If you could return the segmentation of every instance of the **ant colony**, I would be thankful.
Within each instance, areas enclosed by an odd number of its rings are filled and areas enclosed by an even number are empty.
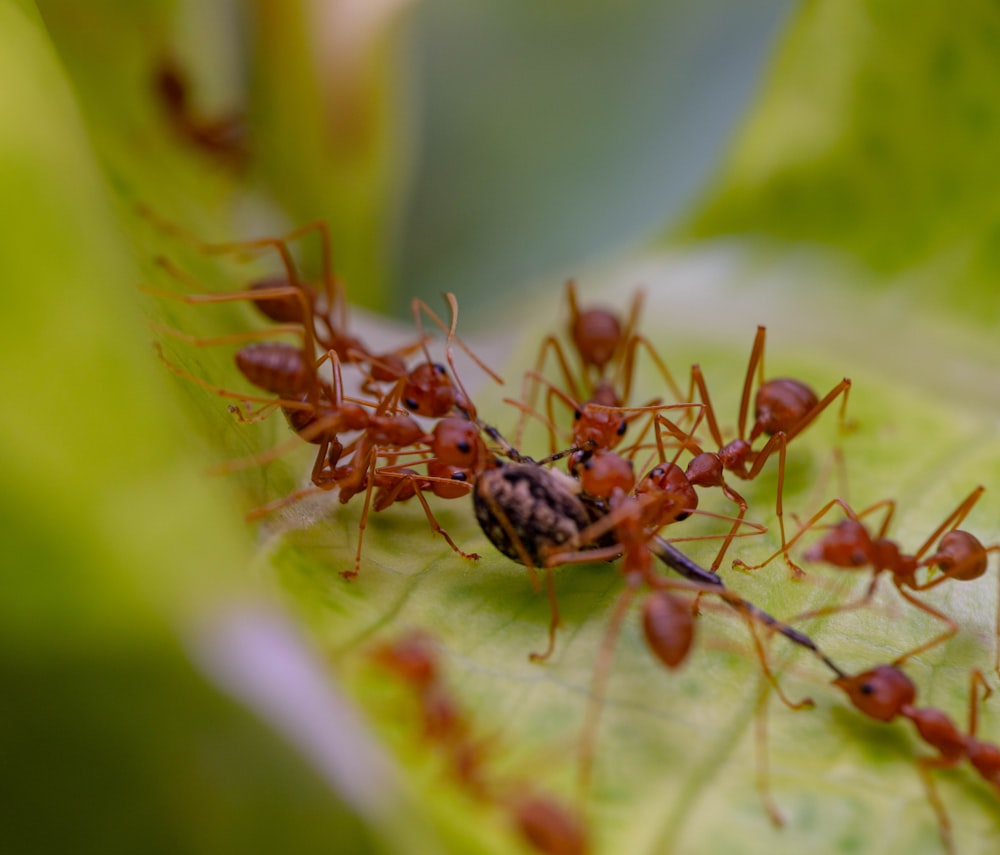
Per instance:
[[[255,469],[309,447],[299,486],[248,511],[249,520],[273,520],[312,496],[356,506],[348,562],[321,585],[351,592],[352,609],[373,609],[355,596],[369,588],[376,604],[353,667],[393,686],[409,733],[431,767],[467,799],[493,814],[523,849],[560,854],[621,849],[601,820],[602,804],[626,797],[630,758],[659,750],[646,732],[622,737],[606,713],[610,706],[634,708],[630,722],[647,721],[651,732],[677,724],[676,749],[708,764],[704,748],[746,692],[713,704],[734,660],[744,660],[758,677],[756,696],[739,714],[755,722],[757,815],[794,829],[772,792],[766,709],[771,692],[796,714],[789,739],[813,721],[866,741],[908,719],[916,741],[882,749],[913,765],[945,853],[959,852],[952,815],[957,776],[939,789],[939,769],[965,766],[1000,798],[1000,747],[980,734],[980,706],[1000,672],[999,621],[993,622],[989,667],[967,669],[968,723],[960,728],[944,710],[918,704],[918,658],[964,635],[963,617],[935,598],[939,592],[977,583],[1000,544],[984,544],[966,525],[985,490],[977,485],[912,547],[889,537],[898,501],[883,498],[857,510],[843,495],[784,511],[787,484],[817,479],[798,437],[818,423],[846,435],[850,379],[818,392],[800,378],[764,376],[766,328],[756,327],[747,359],[725,378],[741,390],[733,428],[726,428],[707,376],[698,363],[682,375],[640,329],[644,295],[637,293],[625,313],[582,304],[573,281],[565,289],[565,327],[542,337],[533,365],[504,397],[501,377],[458,336],[458,300],[445,294],[445,312],[414,299],[412,336],[393,349],[370,346],[351,319],[345,287],[335,275],[327,226],[315,221],[279,237],[224,243],[205,243],[145,210],[144,214],[179,252],[230,258],[236,270],[249,257],[272,256],[279,272],[226,290],[209,291],[177,260],[157,258],[159,286],[143,288],[159,300],[188,304],[201,313],[220,303],[249,305],[258,321],[243,332],[205,338],[160,325],[159,358],[176,376],[228,401],[233,420],[248,430],[280,411],[292,434],[272,447],[218,464],[219,473]],[[931,628],[918,642],[891,649],[854,637],[852,670],[844,670],[808,633],[849,633],[847,612],[889,621],[876,584],[888,574],[897,611]],[[400,527],[426,519],[428,564],[416,576],[394,575],[366,557],[366,533],[376,516],[410,502],[420,506]],[[564,685],[532,748],[512,744],[523,691],[587,645],[572,692]],[[479,659],[483,697],[497,699],[498,669],[521,668],[505,710],[465,698],[448,672],[460,665],[472,676],[478,652],[505,629],[530,641],[516,663]],[[441,615],[437,625],[416,627],[407,618],[409,590],[420,584],[432,592],[451,552],[451,599],[421,613]],[[233,348],[239,387],[224,386],[190,368],[192,348]],[[321,275],[311,281],[301,273],[293,251],[304,239],[318,242]],[[492,544],[508,576],[473,569]],[[644,649],[639,665],[614,657],[624,638]],[[449,654],[451,623],[474,642],[461,654]],[[589,597],[560,598],[573,575],[587,580]],[[691,670],[699,673],[697,697],[671,692]],[[643,696],[626,698],[615,681],[627,671]],[[792,697],[782,684],[790,678],[811,687],[808,697]],[[768,585],[767,611],[741,588]],[[812,607],[782,614],[775,604],[800,602],[813,591]],[[543,604],[548,623],[522,621],[534,602]],[[846,586],[856,576],[832,573],[829,566],[865,576],[863,591]],[[669,716],[650,717],[661,698],[671,703]],[[665,792],[685,786],[662,769]],[[1000,840],[1000,824],[987,818],[979,824]],[[779,557],[786,571],[759,573]],[[789,657],[802,648],[807,655],[789,671]],[[508,602],[524,595],[528,604],[515,613]],[[808,755],[812,746],[800,743],[789,756]],[[995,584],[977,596],[996,596]],[[686,551],[696,541],[698,561]]]

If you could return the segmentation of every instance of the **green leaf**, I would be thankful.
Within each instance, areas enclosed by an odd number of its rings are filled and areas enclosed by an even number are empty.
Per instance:
[[[7,828],[17,850],[36,849],[178,849],[523,852],[505,809],[478,804],[450,779],[441,749],[421,735],[413,696],[370,662],[373,646],[413,626],[435,632],[451,689],[475,733],[496,746],[489,772],[516,784],[530,783],[570,801],[595,659],[622,579],[610,564],[559,569],[555,584],[564,621],[553,660],[537,666],[526,655],[544,645],[549,608],[524,571],[491,551],[464,501],[434,504],[439,519],[462,547],[485,555],[475,567],[457,558],[429,531],[419,508],[398,507],[370,518],[361,576],[348,584],[337,573],[353,563],[360,512],[357,503],[302,505],[255,530],[240,523],[240,513],[295,486],[311,461],[309,448],[226,481],[205,475],[206,466],[268,447],[288,434],[279,427],[238,425],[213,393],[171,376],[155,359],[143,313],[193,335],[209,336],[258,324],[246,306],[190,307],[138,293],[137,285],[187,290],[152,262],[164,254],[212,291],[233,290],[262,270],[238,260],[214,261],[138,215],[139,202],[209,240],[233,237],[227,210],[243,201],[237,182],[170,137],[145,88],[152,34],[166,39],[168,11],[158,4],[90,4],[93,43],[72,38],[71,5],[46,4],[46,24],[59,47],[58,60],[30,7],[0,3],[1,170],[9,238],[1,257],[5,364],[23,363],[0,432],[5,533],[13,576],[0,603],[8,685],[21,706],[4,708]],[[642,326],[681,378],[690,361],[701,362],[724,423],[732,429],[754,323],[769,325],[768,375],[804,377],[820,391],[851,375],[853,434],[840,437],[832,412],[791,446],[785,494],[787,511],[805,515],[838,491],[830,449],[840,444],[847,460],[849,498],[859,507],[889,495],[901,501],[894,531],[905,545],[916,545],[970,489],[999,470],[996,430],[995,342],[966,319],[930,308],[899,315],[905,280],[875,294],[842,289],[856,273],[815,254],[778,255],[704,244],[587,273],[588,297],[622,305],[637,280],[650,291]],[[694,653],[681,672],[669,675],[646,651],[634,614],[627,620],[610,679],[586,814],[598,851],[938,853],[942,847],[913,761],[927,753],[905,723],[873,724],[850,708],[819,664],[776,638],[770,646],[783,686],[792,697],[812,696],[818,708],[794,713],[770,701],[772,788],[786,828],[771,827],[755,787],[754,724],[761,682],[745,628],[735,614],[705,602]],[[994,581],[983,580],[936,591],[933,601],[963,624],[958,638],[912,664],[922,699],[963,721],[970,666],[989,668],[995,637]],[[937,630],[889,592],[875,607],[808,627],[836,660],[852,671],[892,658]],[[819,567],[795,584],[779,561],[754,575],[726,574],[730,586],[781,617],[848,595],[849,579]],[[936,776],[962,852],[993,852],[999,831],[995,795],[965,766]],[[351,782],[378,797],[358,801],[325,752],[366,744],[366,733],[335,700],[343,686],[402,766],[381,791],[376,761],[354,766]],[[519,339],[503,371],[513,381],[560,310],[554,296],[492,316],[491,327]],[[225,348],[197,348],[165,338],[167,357],[195,375],[223,387],[244,388]],[[752,517],[773,527],[767,536],[740,542],[739,555],[753,562],[775,549],[773,464],[746,490]],[[474,393],[484,415],[506,427],[513,417],[498,401],[513,385]],[[967,521],[986,543],[999,538],[990,495]],[[980,731],[995,740],[1000,716],[987,703]],[[706,564],[717,546],[709,540],[687,547]],[[644,366],[640,392],[656,394],[661,382]],[[311,644],[297,643],[282,604]],[[732,512],[718,495],[704,506]]]
[[[911,299],[962,313],[968,323],[995,326],[999,312],[991,284],[1000,269],[1000,217],[994,161],[1000,138],[1000,106],[993,83],[1000,72],[1000,10],[988,0],[965,3],[959,16],[943,5],[896,2],[864,3],[826,0],[801,6],[775,58],[758,104],[737,136],[724,169],[686,232],[697,237],[739,234],[822,245],[848,254],[879,274],[865,286],[892,287],[894,273],[921,267],[923,275],[908,284]]]

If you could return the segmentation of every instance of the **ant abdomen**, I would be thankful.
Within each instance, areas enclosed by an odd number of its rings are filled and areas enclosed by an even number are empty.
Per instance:
[[[315,382],[315,374],[305,355],[301,349],[289,344],[278,342],[264,342],[249,345],[238,350],[235,355],[235,362],[241,373],[255,386],[283,397],[294,397],[309,390]]]
[[[692,644],[694,635],[694,620],[691,610],[684,602],[664,591],[656,591],[648,596],[643,605],[643,630],[649,648],[666,667],[673,669],[681,665],[686,658]]]
[[[805,417],[819,402],[818,397],[810,387],[799,381],[791,378],[777,378],[764,383],[758,388],[755,398],[755,423],[748,438],[751,443],[761,434],[772,435],[782,431],[789,431],[802,421]]]
[[[535,795],[522,798],[517,804],[514,811],[516,824],[522,836],[534,849],[547,855],[584,855],[589,849],[585,830],[577,817],[552,798]]]
[[[987,568],[987,553],[981,542],[970,533],[960,530],[954,530],[944,535],[940,542],[934,558],[936,565],[951,578],[966,581],[977,579],[985,573]]]
[[[654,490],[669,498],[669,506],[665,500],[661,503],[662,519],[671,519],[675,521],[684,521],[698,506],[698,495],[685,473],[675,464],[667,462],[659,465],[651,470],[647,478],[642,480],[637,487],[637,492],[644,493]]]
[[[966,741],[966,755],[973,766],[984,779],[995,787],[1000,788],[1000,749],[997,745],[969,737]]]
[[[690,483],[695,486],[710,487],[721,486],[724,482],[724,468],[722,458],[717,454],[709,452],[704,452],[692,457],[686,469],[686,475]]]
[[[261,297],[253,301],[256,308],[266,317],[276,322],[302,324],[307,321],[304,314],[303,299],[314,313],[316,297],[315,290],[299,282],[295,287],[302,294],[302,299],[292,294],[278,297]],[[278,289],[287,289],[291,287],[287,277],[279,275],[262,279],[250,284],[247,290],[251,292],[260,291],[272,291]]]
[[[616,315],[609,310],[598,308],[592,308],[581,312],[573,319],[570,332],[573,342],[585,364],[592,365],[602,374],[620,345],[622,337],[621,323]]]

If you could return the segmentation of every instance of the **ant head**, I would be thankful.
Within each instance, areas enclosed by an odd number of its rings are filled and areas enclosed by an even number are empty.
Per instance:
[[[857,568],[872,563],[875,558],[875,548],[867,530],[862,523],[856,520],[848,519],[839,523],[823,538],[808,549],[805,554],[806,559],[812,561],[822,561],[843,568]]]
[[[683,470],[674,463],[666,462],[658,465],[640,482],[636,489],[637,493],[654,496],[660,504],[664,521],[681,521],[689,517],[691,512],[698,507],[698,495]]]
[[[457,417],[449,417],[440,420],[435,426],[433,433],[433,450],[438,459],[447,464],[458,467],[466,468],[474,466],[481,458],[482,442],[477,428],[473,423]]]
[[[586,403],[574,412],[573,436],[574,444],[580,446],[589,444],[594,448],[612,449],[619,443],[627,428],[627,421],[613,409],[607,409],[590,403]]]
[[[456,391],[446,369],[439,364],[424,362],[414,367],[406,376],[401,395],[402,402],[405,407],[418,415],[436,418],[446,415],[456,403]]]
[[[904,708],[912,705],[916,697],[916,689],[912,681],[901,671],[893,666],[883,665],[854,676],[845,676],[835,679],[832,683],[845,692],[854,706],[870,717],[882,721],[889,721],[902,713]]]

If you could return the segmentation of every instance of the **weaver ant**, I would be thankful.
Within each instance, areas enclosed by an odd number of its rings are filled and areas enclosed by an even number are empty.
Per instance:
[[[983,700],[992,692],[981,672],[973,669],[970,681],[969,720],[967,732],[963,733],[945,713],[935,708],[922,708],[915,706],[917,690],[910,678],[893,665],[883,665],[854,676],[841,676],[832,682],[846,694],[853,705],[867,716],[886,723],[901,715],[913,722],[919,738],[938,752],[937,756],[927,756],[917,759],[917,766],[929,801],[936,816],[942,841],[947,852],[952,855],[956,852],[951,829],[951,823],[931,774],[934,769],[952,767],[967,758],[975,770],[1000,795],[1000,746],[976,738],[979,689],[983,690]]]
[[[567,281],[566,292],[570,312],[569,335],[580,366],[577,374],[572,369],[563,347],[555,336],[550,334],[543,339],[533,371],[526,372],[522,385],[522,405],[514,401],[522,410],[515,433],[515,444],[520,444],[523,436],[525,415],[535,410],[535,400],[539,382],[554,388],[541,374],[549,352],[555,355],[570,400],[619,408],[630,398],[637,349],[641,347],[645,349],[676,400],[680,401],[683,397],[667,366],[647,338],[635,332],[644,294],[637,290],[624,323],[612,309],[596,306],[580,309],[576,293],[575,283],[572,279]],[[612,378],[608,376],[610,366],[615,366]],[[580,406],[572,403],[574,410],[579,410]]]
[[[247,126],[244,117],[235,111],[216,118],[206,118],[196,113],[191,102],[191,89],[188,77],[175,58],[163,55],[156,65],[152,77],[152,87],[157,101],[176,136],[224,166],[240,172],[246,165],[250,156],[247,135]]]
[[[796,621],[862,608],[872,601],[881,574],[888,571],[899,594],[908,602],[946,625],[944,632],[897,658],[892,664],[898,666],[910,658],[945,642],[958,632],[958,623],[910,593],[930,590],[950,580],[967,581],[979,578],[986,572],[988,553],[1000,551],[1000,544],[985,547],[975,536],[958,528],[983,494],[984,488],[980,486],[974,489],[933,531],[914,554],[904,553],[897,542],[885,537],[897,506],[892,499],[881,500],[857,513],[843,499],[835,499],[823,506],[782,549],[785,553],[833,507],[840,507],[848,516],[806,551],[807,560],[826,562],[844,570],[869,570],[872,576],[869,586],[860,598],[849,603],[812,610],[797,616]],[[874,536],[860,520],[883,507],[887,511],[881,524]],[[918,569],[938,567],[942,575],[921,582],[916,578]],[[1000,674],[1000,647],[995,655],[995,668]],[[757,566],[763,566],[782,552],[777,552]],[[936,542],[936,550],[928,554]]]
[[[471,723],[446,684],[436,646],[430,636],[420,631],[414,631],[379,646],[373,653],[374,660],[408,684],[416,695],[422,733],[425,739],[443,753],[449,771],[464,791],[476,799],[496,804],[509,813],[517,832],[534,849],[547,855],[584,855],[589,849],[586,830],[578,817],[558,800],[520,782],[496,782],[488,773],[489,741],[473,738]]]
[[[793,710],[813,706],[810,698],[795,703],[786,696],[772,673],[754,625],[755,620],[801,644],[803,636],[720,585],[697,584],[687,581],[665,579],[652,571],[653,552],[647,547],[653,535],[666,524],[686,518],[692,511],[689,504],[694,492],[684,479],[680,492],[674,489],[667,466],[658,466],[637,485],[631,463],[613,452],[594,452],[577,468],[583,491],[603,503],[608,513],[579,534],[571,546],[599,541],[605,534],[614,534],[612,545],[580,551],[565,549],[551,551],[545,562],[548,570],[557,565],[623,557],[622,569],[627,586],[615,605],[596,662],[590,704],[582,738],[581,783],[589,778],[596,727],[616,641],[628,610],[642,587],[652,590],[643,603],[643,628],[647,645],[659,661],[672,670],[685,661],[693,640],[693,607],[685,607],[670,591],[680,590],[714,594],[743,615],[749,627],[756,654],[764,674],[783,701]],[[807,638],[806,645],[837,673],[841,673]]]
[[[691,400],[696,389],[703,406],[693,429],[688,433],[663,416],[657,416],[657,424],[664,427],[694,455],[687,465],[686,475],[692,485],[700,487],[719,487],[738,508],[737,517],[711,568],[718,569],[747,510],[747,501],[724,480],[727,472],[742,480],[752,480],[758,476],[768,459],[777,451],[779,459],[775,508],[782,544],[786,544],[783,513],[783,494],[786,448],[788,443],[809,426],[837,397],[843,396],[839,420],[843,426],[851,383],[846,377],[820,399],[812,389],[800,381],[790,378],[763,379],[766,328],[759,325],[747,367],[739,410],[737,438],[725,444],[700,366],[693,365],[691,371]],[[718,451],[706,451],[694,440],[694,434],[703,417]],[[754,421],[748,434],[746,429],[750,398],[756,374],[758,386],[754,400]],[[760,450],[756,451],[751,446],[762,434],[770,437]],[[794,576],[802,576],[802,570],[788,561]],[[733,566],[750,569],[738,559]]]

